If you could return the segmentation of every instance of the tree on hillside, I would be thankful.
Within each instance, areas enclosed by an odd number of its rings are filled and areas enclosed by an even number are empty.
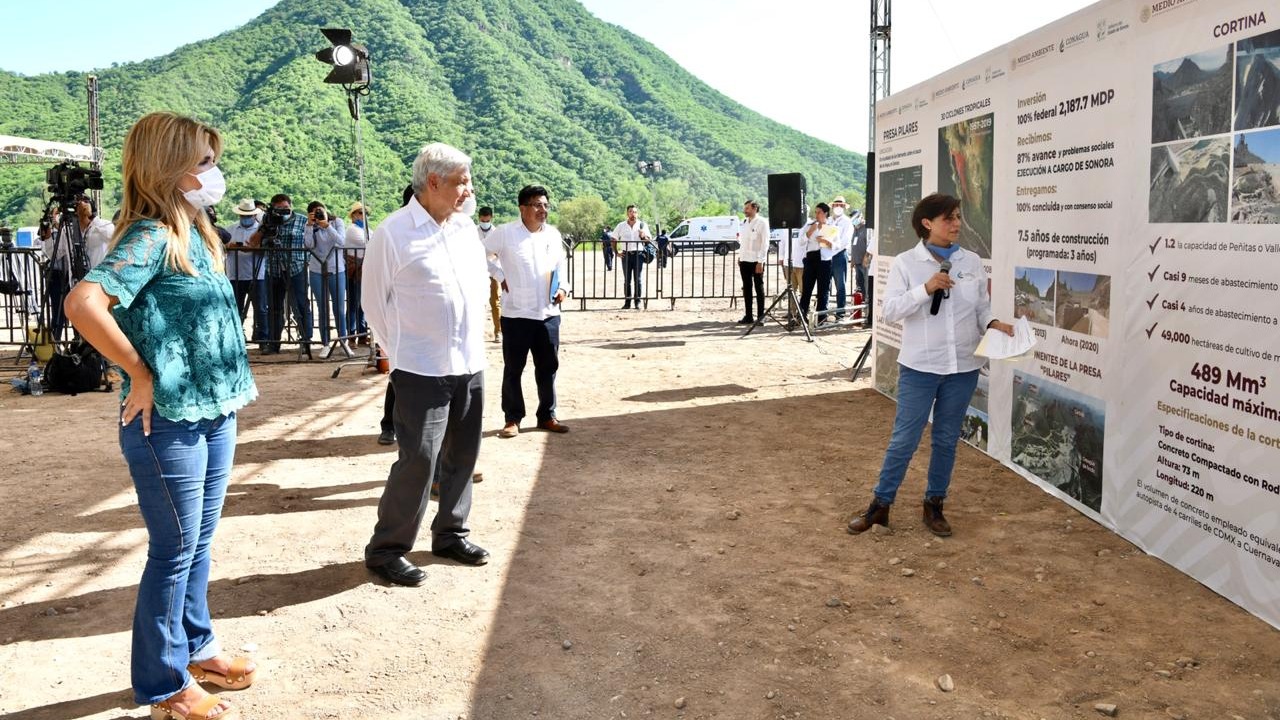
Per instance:
[[[673,227],[685,218],[689,217],[697,205],[691,191],[688,182],[679,178],[670,178],[659,181],[655,186],[654,191],[658,208],[659,219],[663,228]]]
[[[710,217],[730,215],[734,214],[727,203],[714,199],[708,199],[701,204],[693,213],[694,216],[703,217]]]
[[[560,204],[557,227],[567,239],[577,242],[590,241],[597,236],[608,220],[609,209],[603,199],[597,196],[585,196],[566,200]]]
[[[654,200],[648,184],[642,177],[633,177],[619,183],[611,202],[610,224],[615,224],[622,221],[626,216],[625,210],[628,205],[637,205],[639,217],[652,224],[653,204]]]

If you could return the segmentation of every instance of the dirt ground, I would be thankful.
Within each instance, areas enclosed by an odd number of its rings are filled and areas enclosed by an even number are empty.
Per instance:
[[[262,398],[243,412],[236,468],[215,546],[211,603],[223,645],[252,655],[263,670],[255,687],[229,695],[248,718],[400,718],[498,720],[521,718],[897,718],[1093,718],[1100,702],[1131,718],[1280,718],[1280,633],[963,445],[947,510],[957,534],[944,542],[927,534],[918,520],[928,442],[913,462],[888,534],[847,535],[844,523],[866,504],[889,433],[894,405],[848,373],[866,334],[841,330],[809,344],[772,326],[740,340],[735,311],[720,301],[636,311],[570,312],[564,320],[559,416],[573,431],[561,437],[531,431],[498,440],[501,352],[491,343],[481,484],[476,487],[472,538],[493,553],[482,569],[435,561],[426,536],[411,557],[429,576],[419,589],[375,583],[361,559],[393,452],[374,443],[386,377],[352,368],[331,380],[332,363],[254,362]],[[28,397],[0,394],[0,417],[8,431],[0,506],[0,714],[12,720],[145,717],[130,700],[128,664],[132,607],[146,543],[113,427],[113,395]]]

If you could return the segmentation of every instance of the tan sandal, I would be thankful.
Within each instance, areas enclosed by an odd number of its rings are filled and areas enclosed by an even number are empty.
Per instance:
[[[186,715],[180,714],[170,706],[169,701],[153,704],[150,710],[151,720],[239,720],[240,714],[236,708],[231,707],[216,715],[212,716],[208,714],[223,701],[216,695],[207,695],[195,703]]]
[[[246,688],[252,685],[256,677],[257,668],[246,672],[250,661],[245,657],[236,657],[232,661],[226,674],[203,668],[196,664],[188,665],[188,671],[197,682],[213,684],[224,689],[233,690],[238,690]]]

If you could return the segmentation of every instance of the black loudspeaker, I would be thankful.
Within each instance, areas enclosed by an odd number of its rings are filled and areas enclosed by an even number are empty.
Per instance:
[[[867,228],[872,229],[875,227],[876,208],[876,186],[875,153],[872,151],[867,153],[866,160],[866,171],[865,196],[866,202],[864,214]]]
[[[802,227],[806,220],[805,202],[806,184],[803,175],[799,173],[788,173],[784,174],[771,174],[767,176],[768,187],[769,221],[770,229],[790,228],[794,229]]]

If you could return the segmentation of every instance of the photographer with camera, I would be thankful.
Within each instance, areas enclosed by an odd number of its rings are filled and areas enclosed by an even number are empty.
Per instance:
[[[271,197],[270,207],[263,218],[261,228],[250,237],[250,246],[268,248],[268,313],[269,341],[262,355],[278,353],[285,325],[285,298],[291,295],[291,305],[297,324],[300,342],[305,344],[308,354],[312,335],[312,318],[310,304],[307,294],[307,254],[305,246],[305,234],[308,218],[304,214],[293,212],[291,199],[287,194],[281,193]]]
[[[351,348],[343,337],[347,335],[345,307],[346,303],[346,279],[342,248],[345,244],[344,226],[341,220],[327,211],[326,207],[319,201],[312,201],[308,206],[308,218],[304,235],[304,244],[311,255],[308,259],[310,286],[320,312],[319,330],[321,341],[324,346],[319,355],[319,359],[327,359],[333,351],[330,342],[330,308],[333,312],[341,350],[347,358],[352,356]]]

